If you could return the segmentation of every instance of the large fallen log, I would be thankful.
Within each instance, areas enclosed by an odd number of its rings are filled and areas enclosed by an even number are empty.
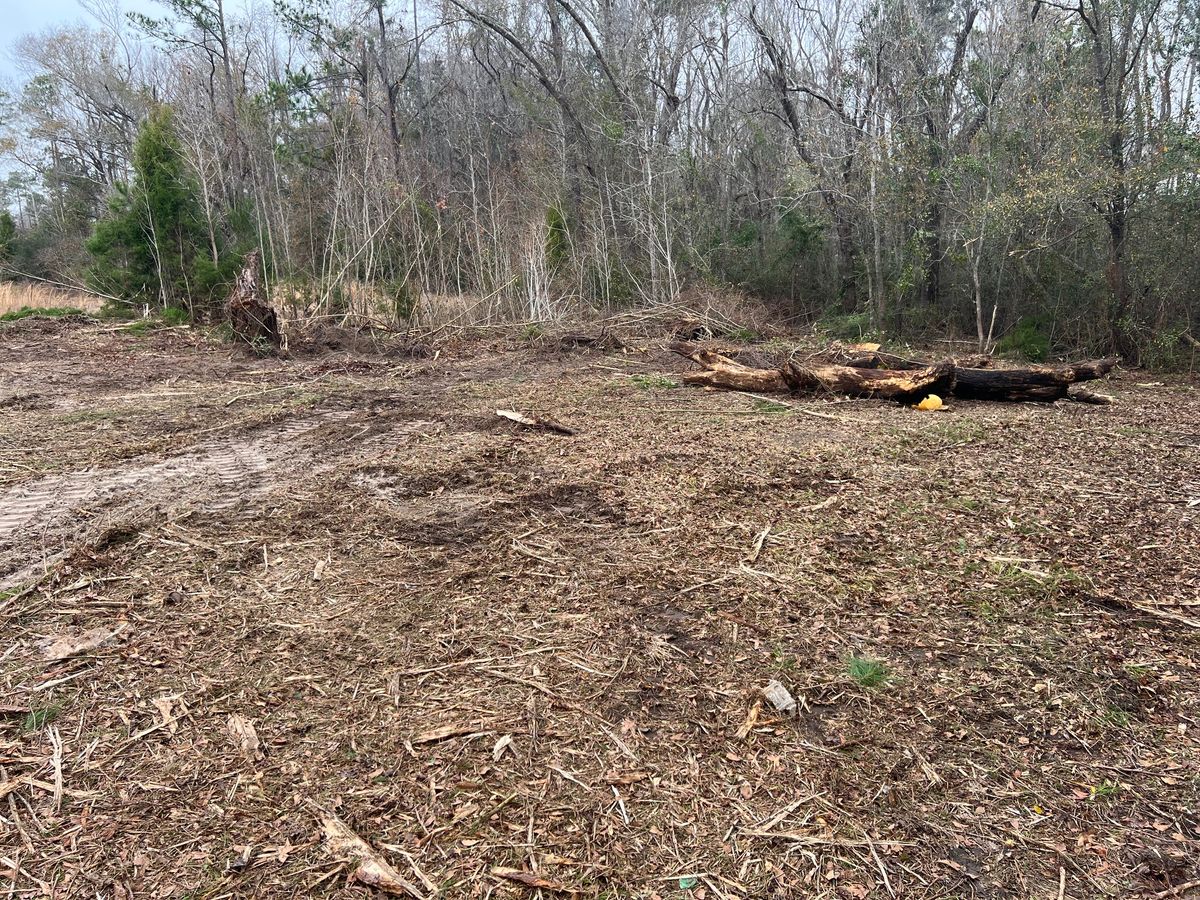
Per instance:
[[[907,402],[919,400],[931,393],[949,394],[954,382],[955,368],[953,362],[947,361],[917,369],[899,370],[859,368],[830,364],[802,364],[792,361],[779,368],[757,368],[744,365],[712,351],[687,342],[676,342],[670,349],[704,366],[704,371],[684,374],[685,383],[759,393],[784,392],[809,393],[823,391],[859,397],[873,397]]]
[[[852,396],[891,399],[901,402],[916,402],[930,394],[949,395],[954,386],[956,373],[954,363],[948,360],[926,367],[907,370],[873,369],[833,365],[802,365],[790,361],[783,370],[784,379],[793,391],[807,393],[824,391]]]
[[[895,362],[896,368],[790,361],[777,368],[753,368],[690,342],[676,342],[669,348],[703,366],[703,371],[684,374],[684,382],[718,388],[762,393],[781,392],[810,393],[824,391],[858,397],[873,397],[913,403],[930,394],[968,399],[1004,401],[1050,401],[1074,397],[1068,390],[1074,384],[1103,377],[1113,369],[1119,360],[1110,358],[1057,367],[1040,366],[1017,369],[996,369],[965,366],[952,360],[922,365],[895,356],[874,354],[870,362]],[[1087,392],[1077,398],[1092,403],[1108,402],[1106,396]]]
[[[985,369],[959,368],[953,396],[966,399],[1005,401],[1032,401],[1049,402],[1070,397],[1069,388],[1076,383],[1098,379],[1109,373],[1117,365],[1118,359],[1110,358],[1057,367],[1034,367],[1018,369]],[[1093,398],[1086,402],[1096,402]]]

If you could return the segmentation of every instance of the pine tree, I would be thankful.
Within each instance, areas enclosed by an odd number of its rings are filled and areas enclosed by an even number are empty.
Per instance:
[[[93,257],[88,278],[97,290],[136,303],[145,303],[159,307],[184,306],[196,314],[198,301],[203,306],[214,286],[211,278],[197,278],[197,261],[203,259],[206,237],[197,197],[199,192],[189,170],[174,129],[171,109],[163,105],[153,112],[140,129],[133,151],[133,184],[120,186],[110,199],[108,214],[98,222],[86,247]]]
[[[6,209],[0,209],[0,263],[7,262],[12,253],[12,245],[16,236],[16,224],[10,212]]]

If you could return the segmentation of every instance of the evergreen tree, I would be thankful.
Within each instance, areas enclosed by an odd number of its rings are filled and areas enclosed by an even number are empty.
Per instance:
[[[206,276],[213,267],[203,256],[206,238],[197,197],[198,191],[175,133],[170,107],[157,108],[141,127],[133,149],[133,184],[119,186],[110,200],[108,214],[98,222],[86,247],[93,257],[88,279],[97,290],[136,303],[147,303],[160,307],[183,306],[196,313],[196,301],[207,301],[214,285],[211,277],[198,277],[198,261]]]
[[[13,243],[16,236],[16,224],[11,214],[6,208],[0,211],[0,263],[6,263],[11,256]]]

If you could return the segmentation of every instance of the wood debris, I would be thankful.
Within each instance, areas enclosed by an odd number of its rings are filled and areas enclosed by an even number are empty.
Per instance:
[[[253,761],[261,761],[264,756],[256,729],[252,721],[240,714],[234,713],[227,718],[227,729],[234,744],[246,759]]]
[[[561,423],[549,417],[531,415],[508,409],[496,409],[496,415],[524,427],[557,433],[569,436],[577,434],[576,430]]]
[[[363,884],[393,895],[405,895],[424,900],[425,895],[417,888],[405,880],[399,873],[344,822],[332,813],[322,812],[320,816],[321,830],[330,854],[356,866],[352,874],[353,878]]]
[[[66,633],[48,639],[43,654],[46,661],[60,661],[98,649],[120,635],[125,629],[126,625],[121,625],[114,629],[103,627],[95,627],[79,633]]]
[[[493,875],[507,880],[531,889],[545,890],[557,893],[579,894],[577,889],[546,879],[534,873],[508,867],[497,866],[490,869]]]

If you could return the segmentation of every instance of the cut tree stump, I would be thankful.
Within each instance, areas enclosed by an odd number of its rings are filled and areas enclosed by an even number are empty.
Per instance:
[[[765,393],[797,392],[806,393],[825,391],[857,397],[871,397],[915,403],[929,394],[966,399],[1001,401],[1051,401],[1066,398],[1092,403],[1112,402],[1112,398],[1089,391],[1070,392],[1071,385],[1100,378],[1112,371],[1119,360],[1110,358],[1056,367],[1041,366],[1015,369],[999,369],[965,366],[953,359],[927,365],[876,351],[852,360],[870,363],[862,366],[790,361],[779,368],[755,368],[689,342],[675,342],[669,349],[698,363],[704,370],[683,375],[685,383],[735,390]],[[991,362],[974,357],[971,362]]]
[[[254,347],[261,347],[265,344],[277,350],[280,346],[281,341],[276,312],[266,302],[266,296],[261,277],[261,259],[258,249],[248,254],[226,305],[226,310],[230,326],[236,338]]]

